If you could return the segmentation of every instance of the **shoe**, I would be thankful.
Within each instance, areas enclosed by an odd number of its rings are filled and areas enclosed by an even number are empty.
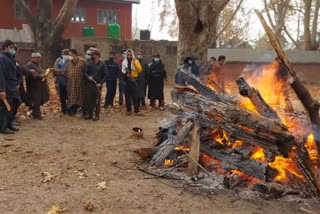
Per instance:
[[[92,120],[94,121],[98,121],[100,118],[96,116],[94,116]]]
[[[162,106],[160,106],[159,109],[160,111],[164,111],[166,109]]]
[[[21,126],[21,122],[14,121],[10,124],[12,124],[12,126]]]
[[[14,127],[15,126],[10,125],[12,126],[8,126],[8,129],[15,132],[19,131],[19,129]]]
[[[92,120],[94,118],[91,116],[87,115],[82,117],[86,120]]]
[[[132,115],[132,112],[128,112],[127,110],[126,115],[128,116]]]
[[[3,129],[5,130],[0,130],[0,133],[5,135],[9,135],[10,133],[10,135],[14,134],[14,132],[7,129]]]
[[[143,117],[146,115],[140,113],[136,113],[133,115]]]

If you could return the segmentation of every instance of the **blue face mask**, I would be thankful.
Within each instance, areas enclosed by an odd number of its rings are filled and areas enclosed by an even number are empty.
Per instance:
[[[13,57],[16,53],[15,49],[10,49],[9,48],[8,53],[10,53]]]
[[[189,60],[188,62],[190,65],[193,64],[193,60]]]
[[[155,58],[154,60],[157,64],[160,60],[159,58]]]

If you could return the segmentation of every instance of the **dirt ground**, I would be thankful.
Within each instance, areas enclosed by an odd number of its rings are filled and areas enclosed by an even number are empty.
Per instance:
[[[75,118],[55,116],[47,116],[44,121],[26,120],[21,127],[21,131],[16,135],[8,137],[0,136],[0,214],[43,214],[48,212],[53,205],[59,205],[67,210],[63,213],[81,214],[90,212],[85,210],[84,205],[89,202],[96,208],[91,213],[103,214],[114,213],[132,213],[136,214],[145,213],[152,213],[156,214],[169,213],[201,214],[206,213],[218,214],[223,213],[252,214],[265,214],[320,213],[320,210],[301,202],[286,202],[278,200],[241,200],[233,193],[225,191],[218,192],[214,195],[197,195],[179,188],[170,187],[160,182],[156,179],[145,179],[151,177],[135,169],[140,157],[132,151],[141,147],[151,147],[154,142],[154,136],[161,121],[171,117],[170,113],[157,111],[145,112],[146,117],[125,116],[123,111],[118,110],[111,113],[103,113],[100,121],[96,122]],[[133,127],[141,127],[144,131],[144,138],[140,140],[130,138],[130,132]],[[106,182],[106,188],[99,190],[96,185],[102,182]],[[312,87],[312,91],[319,93],[320,87]],[[166,87],[167,95],[170,87]],[[50,173],[46,178],[45,173]],[[166,179],[161,181],[167,183]]]

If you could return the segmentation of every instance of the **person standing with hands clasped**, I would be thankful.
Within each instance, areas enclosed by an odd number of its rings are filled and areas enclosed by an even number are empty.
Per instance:
[[[137,87],[137,81],[138,75],[142,72],[142,68],[139,61],[135,57],[133,50],[130,49],[126,52],[126,56],[122,64],[122,74],[124,77],[124,85],[125,99],[127,111],[127,115],[131,115],[132,111],[132,102],[134,106],[134,111],[136,116],[144,116],[141,114],[139,114],[139,104],[138,99],[136,95]]]
[[[87,69],[85,73],[85,103],[88,109],[88,116],[84,119],[92,119],[95,121],[99,120],[100,116],[100,110],[101,92],[102,86],[105,80],[105,75],[107,72],[107,65],[102,61],[100,57],[100,53],[97,49],[92,52],[92,61],[87,65]],[[95,110],[95,114],[93,118],[93,113]]]

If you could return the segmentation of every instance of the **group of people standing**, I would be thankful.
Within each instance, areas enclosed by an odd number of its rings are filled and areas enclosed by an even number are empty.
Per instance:
[[[153,55],[150,64],[145,60],[142,51],[137,52],[137,58],[132,49],[123,50],[118,60],[116,60],[116,53],[111,51],[107,60],[103,61],[100,52],[97,48],[90,48],[86,53],[85,58],[82,58],[74,48],[70,50],[66,49],[62,50],[61,56],[55,62],[53,68],[45,70],[40,66],[41,54],[36,51],[32,53],[30,61],[24,66],[20,65],[16,58],[18,49],[12,41],[8,40],[2,43],[2,51],[0,55],[0,132],[4,134],[12,134],[20,129],[16,128],[21,123],[15,119],[19,107],[23,102],[32,109],[32,114],[34,119],[42,119],[41,111],[40,107],[49,100],[49,90],[46,78],[49,72],[53,73],[55,77],[55,82],[61,105],[61,113],[75,116],[80,108],[85,119],[99,120],[100,116],[101,94],[102,88],[105,82],[107,91],[105,99],[105,108],[113,108],[115,101],[115,97],[118,87],[119,93],[119,105],[122,106],[125,100],[127,115],[132,115],[143,116],[140,112],[140,108],[146,108],[146,95],[150,100],[150,106],[156,109],[156,100],[159,100],[159,109],[164,111],[164,82],[167,78],[165,69],[159,54]],[[26,81],[26,87],[23,86]]]
[[[56,81],[61,103],[62,113],[72,115],[77,114],[77,109],[81,108],[84,119],[99,120],[101,99],[101,93],[104,82],[106,85],[106,95],[104,108],[108,109],[113,107],[115,102],[115,97],[118,87],[119,93],[119,105],[121,106],[125,103],[128,116],[133,113],[138,116],[143,116],[140,112],[140,108],[146,107],[146,96],[148,90],[148,97],[150,100],[150,107],[156,108],[155,100],[159,100],[159,109],[164,109],[164,80],[166,80],[166,72],[159,54],[153,55],[152,62],[148,64],[143,55],[142,51],[138,52],[137,59],[132,49],[127,49],[122,51],[118,61],[116,61],[116,53],[111,51],[107,60],[103,61],[100,52],[97,48],[90,48],[86,53],[85,59],[81,59],[75,50],[63,50],[61,57],[57,59],[54,68],[50,69],[56,77]],[[68,52],[69,56],[65,56]]]

